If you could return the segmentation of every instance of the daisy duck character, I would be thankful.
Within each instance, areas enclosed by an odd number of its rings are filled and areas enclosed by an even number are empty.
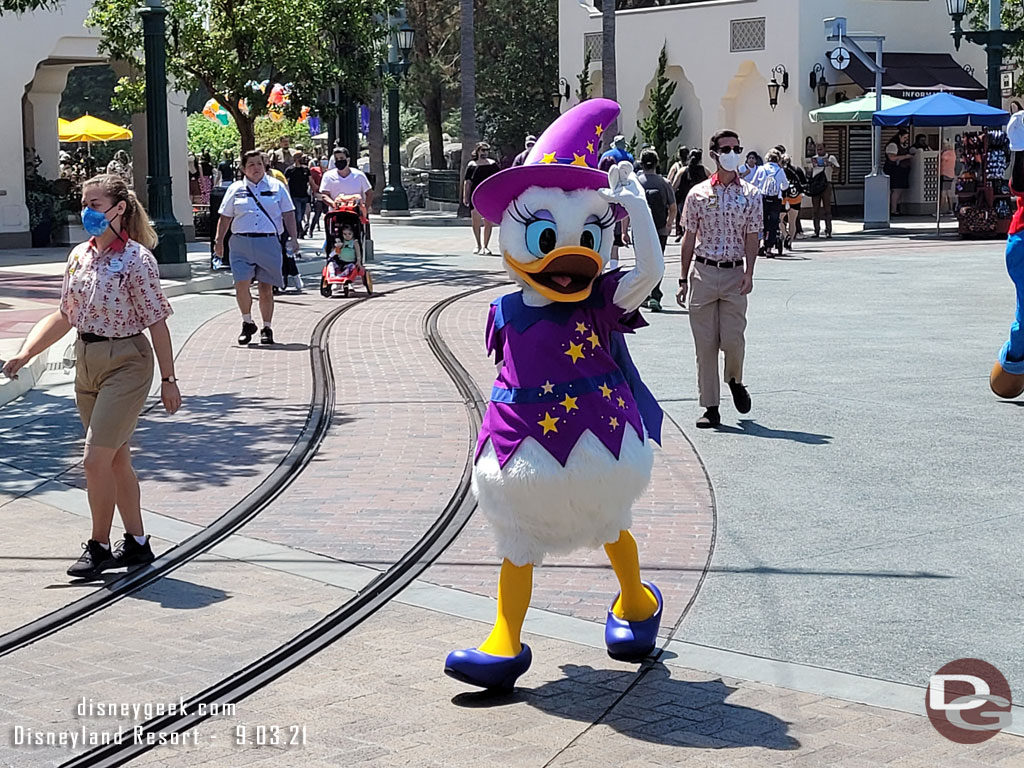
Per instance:
[[[1008,274],[1015,285],[1017,298],[1015,319],[1011,326],[1009,338],[1002,348],[990,375],[990,387],[997,396],[1010,399],[1017,397],[1024,391],[1024,330],[1021,326],[1024,319],[1024,112],[1018,112],[1012,115],[1006,130],[1013,155],[1011,182],[1012,191],[1017,198],[1017,208],[1010,227],[1006,250],[1006,266]]]
[[[597,170],[602,131],[619,115],[619,105],[608,99],[590,99],[565,112],[540,136],[523,165],[505,170],[482,182],[474,193],[473,204],[485,217],[500,224],[499,242],[506,270],[521,290],[501,297],[491,305],[486,330],[487,347],[499,369],[478,439],[472,483],[480,508],[493,526],[502,563],[498,587],[497,620],[481,646],[449,653],[444,672],[461,681],[488,689],[510,689],[531,664],[532,654],[519,638],[532,593],[533,567],[547,555],[603,546],[621,587],[607,611],[605,638],[609,654],[619,660],[643,660],[654,648],[662,614],[662,596],[656,586],[641,579],[637,545],[630,531],[632,506],[650,482],[653,460],[652,440],[660,442],[662,412],[631,361],[622,336],[646,325],[637,309],[664,275],[663,255],[645,195],[630,163],[620,163],[605,173]],[[614,221],[628,215],[633,226],[636,265],[632,270],[603,272],[610,258]]]

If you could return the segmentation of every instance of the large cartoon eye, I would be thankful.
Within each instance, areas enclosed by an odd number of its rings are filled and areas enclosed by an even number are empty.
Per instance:
[[[546,220],[535,220],[526,227],[526,243],[528,251],[537,258],[542,257],[556,248],[557,230],[553,222]]]
[[[596,251],[600,250],[602,239],[602,228],[596,223],[590,223],[585,225],[580,237],[580,245]]]

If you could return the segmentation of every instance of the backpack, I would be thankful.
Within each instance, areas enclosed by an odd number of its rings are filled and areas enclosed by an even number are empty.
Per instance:
[[[828,179],[823,169],[822,171],[812,176],[808,188],[808,194],[813,197],[816,197],[822,195],[828,185]]]
[[[653,218],[656,229],[661,230],[667,226],[669,205],[665,195],[665,187],[659,183],[657,177],[649,180],[644,174],[640,180],[645,190],[647,202]]]

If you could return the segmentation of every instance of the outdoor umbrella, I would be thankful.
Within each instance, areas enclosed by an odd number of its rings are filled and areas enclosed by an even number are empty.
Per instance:
[[[63,142],[84,142],[126,140],[132,138],[132,133],[129,129],[119,126],[89,115],[86,115],[78,119],[62,125],[59,120],[59,140]]]
[[[984,104],[967,100],[949,93],[937,93],[893,108],[876,112],[872,118],[873,124],[883,126],[900,126],[911,125],[919,127],[939,127],[939,146],[941,159],[942,135],[942,128],[948,126],[1004,127],[1009,119],[1009,112]],[[940,232],[941,179],[940,173],[941,162],[937,166],[936,232]]]
[[[863,122],[870,121],[876,110],[876,98],[874,92],[868,92],[862,96],[851,100],[841,102],[814,110],[809,113],[809,117],[812,122]],[[887,109],[908,103],[905,100],[882,94],[882,108]]]

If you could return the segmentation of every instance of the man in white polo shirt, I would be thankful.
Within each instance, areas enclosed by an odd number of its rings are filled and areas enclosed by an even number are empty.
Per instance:
[[[237,303],[243,318],[242,329],[238,339],[238,344],[247,345],[258,329],[251,316],[252,301],[250,286],[254,278],[259,282],[259,306],[264,325],[260,335],[261,344],[274,344],[271,325],[274,308],[273,287],[284,288],[280,232],[287,230],[292,251],[298,252],[297,230],[293,204],[286,185],[267,174],[262,155],[257,149],[245,153],[243,160],[244,178],[231,184],[227,189],[221,206],[215,243],[215,254],[223,258],[224,238],[230,225],[232,233],[231,269],[235,285]]]
[[[357,195],[362,199],[368,214],[372,201],[372,187],[365,173],[350,165],[350,157],[348,149],[343,147],[335,147],[333,154],[334,167],[324,173],[320,186],[319,193],[329,213],[334,207],[334,201],[340,195]],[[325,225],[326,236],[325,253],[330,253],[334,243],[334,238]]]

